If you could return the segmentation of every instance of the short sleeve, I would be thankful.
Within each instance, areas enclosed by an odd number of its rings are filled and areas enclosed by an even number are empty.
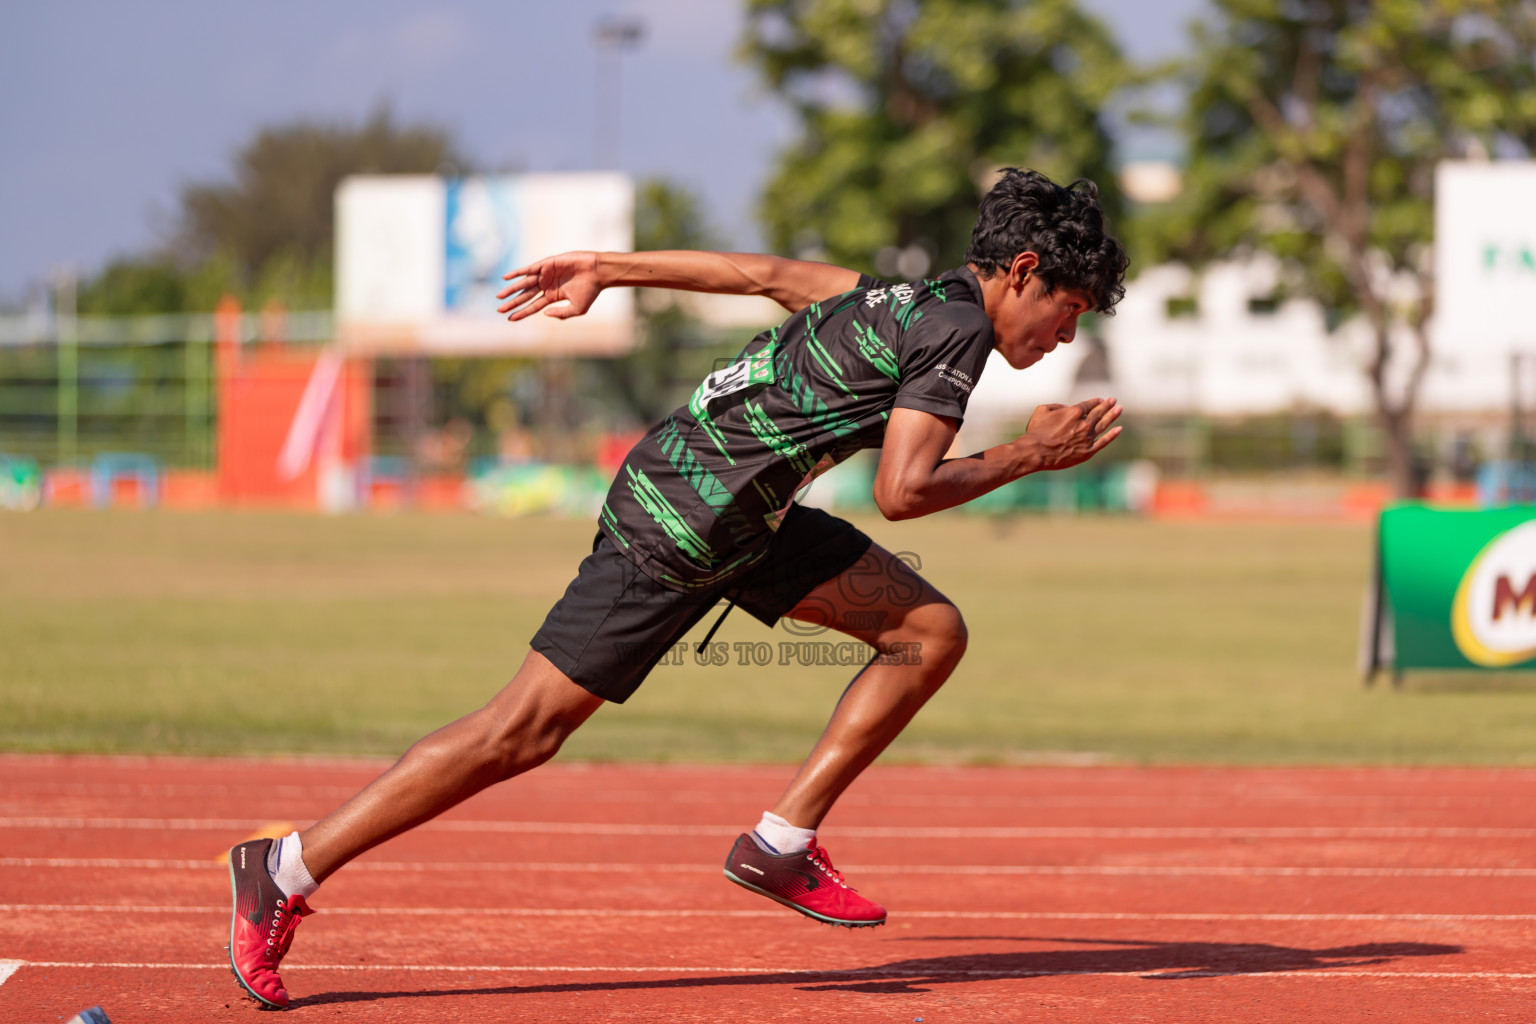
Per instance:
[[[892,406],[915,409],[962,420],[970,394],[979,378],[993,346],[992,326],[984,311],[974,304],[957,302],[942,307],[919,319],[903,337],[899,357],[900,383]]]

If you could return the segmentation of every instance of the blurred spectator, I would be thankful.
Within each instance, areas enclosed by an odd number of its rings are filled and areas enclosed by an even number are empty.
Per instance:
[[[519,425],[514,424],[505,428],[500,432],[498,440],[498,451],[499,461],[504,465],[516,465],[532,462],[535,458],[535,449],[533,436],[528,430]]]
[[[466,464],[467,450],[474,433],[472,425],[463,417],[454,417],[442,429],[425,431],[416,445],[416,459],[419,466],[428,472],[449,473],[463,470]]]

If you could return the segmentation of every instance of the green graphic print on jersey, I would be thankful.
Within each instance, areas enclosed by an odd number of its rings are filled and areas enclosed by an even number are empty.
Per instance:
[[[627,465],[623,468],[628,477],[628,488],[637,501],[674,543],[678,550],[696,563],[708,567],[714,564],[715,554],[682,517],[668,499],[643,471]]]
[[[679,590],[721,585],[742,575],[764,552],[793,496],[813,477],[864,448],[881,447],[891,408],[911,408],[959,420],[993,345],[992,327],[982,308],[979,284],[968,269],[960,269],[917,284],[886,285],[865,277],[853,291],[812,304],[754,339],[735,359],[706,376],[688,402],[650,430],[627,457],[598,520],[601,529],[647,575]]]
[[[755,435],[776,454],[786,459],[793,469],[804,474],[811,473],[815,464],[804,444],[795,441],[782,431],[762,409],[761,405],[747,400],[744,404],[745,419]]]
[[[861,325],[854,324],[855,340],[861,355],[882,374],[894,381],[900,381],[899,369],[895,356],[872,330]]]

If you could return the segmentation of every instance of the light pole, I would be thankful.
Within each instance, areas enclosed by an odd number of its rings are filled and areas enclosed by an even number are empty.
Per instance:
[[[57,461],[62,466],[69,466],[75,462],[78,452],[78,354],[77,313],[77,277],[73,268],[65,267],[55,273],[55,307],[54,311],[57,358]]]
[[[637,48],[644,36],[644,23],[632,16],[606,16],[595,23],[592,32],[592,41],[597,51],[597,77],[594,156],[597,168],[616,169],[618,162],[621,94],[619,71],[622,52]]]

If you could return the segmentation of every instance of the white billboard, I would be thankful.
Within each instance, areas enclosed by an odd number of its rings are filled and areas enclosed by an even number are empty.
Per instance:
[[[336,193],[336,305],[338,342],[347,350],[362,353],[609,355],[624,353],[635,345],[634,302],[630,288],[603,292],[586,315],[564,321],[538,315],[512,324],[495,311],[503,273],[543,257],[570,250],[630,251],[633,246],[634,185],[626,175],[604,172],[449,178],[430,176],[360,176],[344,179]]]
[[[1450,352],[1465,348],[1502,351],[1536,349],[1536,195],[1536,161],[1442,162],[1437,169],[1435,209],[1436,337],[1440,350]]]

